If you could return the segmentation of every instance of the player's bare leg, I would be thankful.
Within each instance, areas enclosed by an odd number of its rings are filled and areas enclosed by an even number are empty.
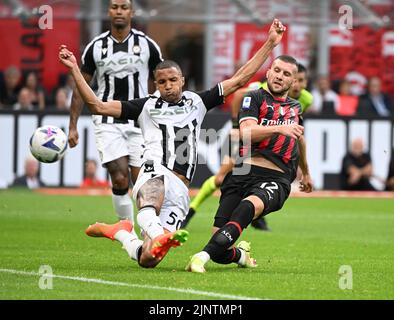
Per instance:
[[[158,265],[161,261],[161,259],[156,258],[152,256],[150,252],[152,245],[152,240],[149,236],[145,235],[144,240],[144,242],[142,247],[142,251],[138,261],[139,265],[145,268],[153,268]]]
[[[154,212],[154,216],[158,217],[161,207],[163,203],[165,194],[164,181],[164,176],[158,176],[148,180],[142,185],[138,191],[137,198],[137,206],[141,212],[145,208],[151,208]],[[160,220],[157,220],[159,225],[161,226]],[[160,234],[164,232],[163,230]],[[144,221],[141,222],[144,223]]]
[[[135,183],[137,179],[141,168],[140,167],[130,166],[130,169],[131,179],[134,185],[134,183]]]
[[[164,199],[165,194],[164,179],[163,175],[153,178],[144,183],[138,191],[137,198],[137,207],[139,208],[139,212],[137,218],[138,223],[144,233],[144,241],[143,252],[140,259],[140,265],[144,267],[154,267],[159,262],[155,255],[151,253],[152,248],[159,238],[166,234],[165,230],[162,226],[159,215]]]
[[[121,243],[131,259],[138,261],[138,260],[143,241],[139,240],[134,228],[134,207],[131,198],[128,193],[129,187],[129,174],[128,157],[125,156],[105,164],[110,174],[113,187],[113,193],[112,197],[114,207],[120,221],[114,224],[96,223],[88,227],[85,232],[88,236],[95,237],[105,237],[113,240],[117,240]]]
[[[112,199],[114,208],[119,220],[124,220],[126,219],[130,221],[134,224],[134,207],[131,198],[128,193],[129,189],[129,171],[128,158],[129,157],[125,156],[118,159],[114,160],[110,162],[105,165],[111,177],[112,185]]]
[[[136,261],[139,261],[139,257],[141,253],[141,249],[144,242],[138,238],[133,230],[133,224],[128,220],[121,220],[114,224],[96,223],[88,227],[85,232],[88,236],[95,237],[105,237],[109,239],[119,241],[127,252],[130,258]]]
[[[164,199],[165,192],[164,185],[164,176],[160,176],[151,179],[144,183],[138,191],[137,198],[137,205],[139,209],[137,220],[144,233],[144,243],[140,257],[139,264],[144,267],[151,268],[155,267],[164,257],[166,255],[170,248],[179,246],[180,245],[187,240],[188,233],[183,230],[178,230],[174,232],[170,232],[162,227],[159,215]]]
[[[95,237],[104,237],[113,240],[119,241],[127,252],[130,258],[138,262],[140,266],[147,268],[154,268],[160,263],[171,248],[180,246],[187,240],[188,234],[186,230],[178,230],[172,233],[164,228],[164,234],[152,240],[149,236],[145,234],[144,241],[140,240],[134,235],[132,234],[133,226],[129,220],[122,220],[114,224],[96,223],[88,227],[85,232],[88,236]],[[152,250],[156,246],[158,250]],[[156,252],[156,254],[152,254],[152,252]]]

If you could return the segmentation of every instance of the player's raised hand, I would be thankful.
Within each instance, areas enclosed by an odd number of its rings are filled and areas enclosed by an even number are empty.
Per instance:
[[[79,137],[78,130],[75,128],[69,128],[68,141],[70,148],[73,148],[78,145],[79,141]]]
[[[59,48],[59,60],[66,66],[71,69],[72,68],[76,65],[77,65],[77,61],[75,57],[72,52],[68,50],[66,45],[61,45]]]
[[[281,40],[283,35],[286,30],[286,28],[278,19],[274,19],[274,20],[269,30],[269,34],[268,39],[276,46]]]

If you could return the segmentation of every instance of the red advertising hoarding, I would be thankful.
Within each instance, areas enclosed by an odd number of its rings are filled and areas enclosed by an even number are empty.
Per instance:
[[[30,71],[36,71],[45,89],[49,90],[58,85],[59,74],[67,72],[66,68],[59,63],[58,58],[58,49],[61,44],[67,44],[70,49],[79,57],[80,33],[80,21],[71,17],[76,16],[79,6],[74,4],[66,6],[63,4],[55,4],[51,6],[53,17],[53,21],[50,29],[45,29],[39,26],[40,15],[27,18],[14,17],[12,18],[0,19],[0,37],[2,45],[0,64],[0,71],[4,71],[8,67],[12,65],[19,67],[24,73]],[[30,1],[28,9],[35,13],[34,3],[38,1]]]

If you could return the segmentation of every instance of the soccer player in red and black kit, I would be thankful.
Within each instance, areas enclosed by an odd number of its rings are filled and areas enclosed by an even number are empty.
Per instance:
[[[294,81],[297,73],[297,61],[292,57],[284,55],[276,58],[267,72],[268,90],[260,89],[248,93],[244,96],[239,114],[240,134],[243,141],[243,149],[248,151],[242,155],[241,162],[225,177],[221,190],[220,204],[215,217],[213,235],[203,250],[192,257],[185,270],[200,273],[205,272],[205,265],[211,258],[215,263],[228,264],[233,262],[246,267],[257,267],[256,261],[250,255],[250,243],[242,240],[237,247],[233,247],[243,230],[255,219],[259,217],[281,209],[290,193],[292,180],[295,180],[298,163],[303,175],[301,181],[301,191],[312,192],[312,183],[305,155],[305,149],[297,146],[303,138],[302,111],[300,103],[288,96],[289,89]],[[248,174],[241,174],[248,165]]]

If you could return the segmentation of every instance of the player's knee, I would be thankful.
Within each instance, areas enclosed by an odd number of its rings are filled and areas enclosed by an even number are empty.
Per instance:
[[[141,260],[140,259],[139,264],[141,267],[149,269],[150,268],[155,268],[158,264],[160,262],[153,260],[148,260],[144,259],[146,260]]]
[[[129,187],[129,175],[122,172],[118,171],[120,172],[112,173],[111,175],[111,179],[113,187],[113,188],[118,189],[125,189]]]
[[[141,255],[138,261],[138,263],[141,267],[146,268],[153,268],[157,266],[160,262],[161,260],[154,258],[149,253],[144,250]]]
[[[144,259],[140,258],[139,262],[138,262],[141,267],[146,268],[154,268],[158,265],[159,261],[150,259]]]
[[[139,196],[137,193],[136,204],[139,211],[140,211],[145,208],[153,208],[155,211],[157,216],[160,213],[162,202],[159,201],[159,199],[153,197],[147,198],[149,199]]]

